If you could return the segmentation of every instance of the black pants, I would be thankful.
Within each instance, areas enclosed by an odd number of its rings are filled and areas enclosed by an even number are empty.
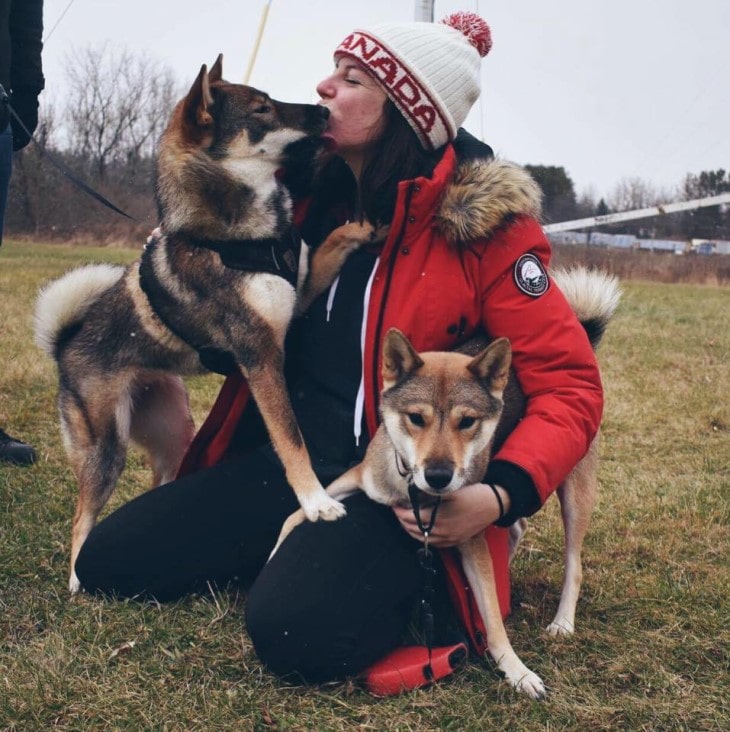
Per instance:
[[[375,504],[360,492],[346,501],[347,517],[335,522],[305,522],[289,536],[270,563],[266,563],[285,518],[299,506],[293,492],[286,482],[281,467],[267,454],[252,453],[155,489],[126,504],[97,525],[84,544],[76,564],[76,573],[86,591],[167,601],[205,588],[208,581],[222,586],[234,579],[249,587],[246,606],[247,629],[260,660],[279,676],[295,673],[309,681],[326,681],[354,675],[399,644],[423,581],[417,557],[418,544],[405,533],[390,508]]]

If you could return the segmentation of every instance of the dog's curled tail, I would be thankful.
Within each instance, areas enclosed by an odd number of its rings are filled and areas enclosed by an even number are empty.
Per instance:
[[[73,270],[42,288],[37,298],[34,316],[35,343],[52,358],[57,359],[57,350],[60,336],[68,328],[80,322],[89,309],[102,294],[109,289],[121,278],[125,271],[124,266],[101,264],[83,266]]]
[[[605,272],[580,266],[576,266],[568,269],[560,269],[552,271],[551,276],[570,304],[584,328],[594,349],[598,346],[609,322],[613,316],[619,304],[621,296],[621,288],[617,277]]]

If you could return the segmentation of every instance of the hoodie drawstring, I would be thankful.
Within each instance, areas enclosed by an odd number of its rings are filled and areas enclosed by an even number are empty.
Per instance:
[[[338,275],[332,283],[330,287],[328,296],[326,304],[326,322],[330,322],[330,314],[332,309],[335,296],[339,282],[340,276]]]
[[[379,265],[380,257],[377,257],[365,289],[363,307],[363,313],[361,329],[361,378],[356,399],[353,430],[355,439],[355,445],[359,447],[362,430],[362,422],[364,410],[364,367],[365,343],[369,305],[371,290],[374,277]]]

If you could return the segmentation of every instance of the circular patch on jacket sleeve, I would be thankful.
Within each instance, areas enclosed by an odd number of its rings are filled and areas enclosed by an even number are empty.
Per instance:
[[[514,277],[517,287],[524,293],[533,297],[538,297],[544,294],[549,289],[549,279],[546,271],[539,259],[535,255],[527,253],[521,256],[515,264],[514,271]]]

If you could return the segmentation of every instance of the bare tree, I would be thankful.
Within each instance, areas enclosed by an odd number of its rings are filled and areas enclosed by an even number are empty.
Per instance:
[[[144,54],[136,55],[126,50],[114,51],[107,46],[76,51],[67,59],[68,89],[55,112],[51,104],[43,103],[35,139],[50,151],[53,156],[87,183],[97,188],[115,204],[142,223],[134,224],[89,198],[41,154],[41,147],[32,145],[15,155],[15,172],[11,180],[10,204],[6,221],[8,232],[17,235],[40,235],[70,239],[90,238],[95,241],[140,240],[140,232],[146,232],[156,221],[153,182],[155,144],[177,97],[176,84],[171,71]]]
[[[637,177],[623,179],[618,183],[609,196],[607,202],[611,210],[616,211],[624,211],[645,208],[661,202],[657,200],[657,193],[653,186],[642,179]]]
[[[58,210],[55,194],[58,188],[60,177],[39,152],[42,148],[53,147],[55,141],[57,115],[53,105],[42,98],[40,105],[38,125],[33,136],[36,145],[31,145],[14,154],[14,169],[10,184],[9,198],[10,202],[7,213],[7,224],[9,231],[31,232],[37,234]]]
[[[152,156],[154,146],[176,98],[176,86],[172,72],[147,54],[135,55],[127,49],[114,50],[106,44],[75,51],[67,60],[66,68],[69,84],[67,107],[68,138],[73,153],[89,162],[91,171],[100,182],[106,179],[111,165],[117,163],[126,166]]]

